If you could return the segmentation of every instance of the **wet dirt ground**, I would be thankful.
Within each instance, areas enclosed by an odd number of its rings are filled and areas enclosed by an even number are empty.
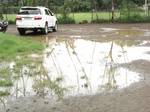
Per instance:
[[[9,112],[73,112],[150,112],[150,73],[149,69],[150,63],[150,24],[94,24],[92,25],[89,24],[85,25],[60,25],[58,32],[50,33],[46,36],[44,36],[40,33],[36,34],[32,33],[28,33],[25,37],[26,38],[32,39],[43,42],[47,47],[44,52],[46,52],[43,61],[45,67],[49,73],[53,73],[54,76],[63,74],[66,78],[62,86],[69,86],[73,87],[75,84],[75,89],[72,89],[71,93],[67,93],[63,100],[56,100],[50,97],[44,99],[34,95],[29,96],[25,97],[21,97],[16,99],[11,98],[7,103],[6,111]],[[7,33],[18,35],[15,26],[10,26]],[[88,92],[92,87],[92,91]],[[51,55],[48,55],[50,51]],[[52,61],[55,59],[58,61]],[[101,90],[98,90],[100,86]],[[55,70],[59,68],[62,69]],[[82,79],[77,79],[80,77]]]

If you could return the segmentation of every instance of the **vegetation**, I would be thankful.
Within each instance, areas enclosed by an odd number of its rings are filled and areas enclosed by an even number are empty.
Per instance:
[[[7,91],[0,91],[0,96],[2,97],[3,96],[7,96],[11,94]]]
[[[85,23],[89,22],[87,23],[93,22],[91,23],[111,22],[150,22],[149,18],[149,12],[146,12],[146,14],[144,9],[143,8],[144,3],[145,5],[145,1],[143,0],[7,0],[7,2],[3,0],[4,1],[0,0],[0,6],[1,4],[0,11],[0,16],[2,19],[2,13],[4,14],[8,13],[9,14],[16,14],[21,6],[45,6],[49,8],[54,12],[59,15],[58,17],[59,23]],[[9,23],[15,23],[15,16],[8,15],[6,16],[3,15],[5,19],[9,19]],[[142,12],[142,15],[139,13],[136,12]],[[136,16],[139,19],[135,19]],[[147,1],[150,2],[150,0]],[[105,13],[106,11],[106,15]]]
[[[42,97],[45,97],[48,93],[46,92],[51,92],[55,94],[58,98],[59,99],[63,98],[64,93],[67,89],[62,87],[60,82],[64,81],[62,77],[58,77],[55,79],[51,79],[51,78],[45,70],[42,60],[43,60],[42,56],[37,57],[33,58],[29,56],[28,55],[28,54],[35,53],[39,53],[43,50],[43,45],[39,42],[24,38],[7,34],[0,33],[0,46],[1,44],[0,50],[1,54],[0,55],[0,90],[0,103],[3,103],[5,109],[6,109],[5,104],[5,98],[10,95],[12,94],[11,88],[16,87],[14,90],[16,94],[15,95],[16,99],[20,95],[27,96],[25,95],[29,92],[26,89],[25,83],[27,83],[25,80],[26,76],[28,80],[30,77],[33,81],[33,91],[38,95]],[[10,62],[7,62],[7,59],[14,61],[14,66],[13,64],[11,68]],[[18,88],[17,84],[19,84],[23,87]],[[19,82],[22,81],[21,83]]]
[[[74,23],[78,24],[87,23],[96,23],[111,22],[111,13],[109,12],[98,12],[97,14],[99,18],[97,20],[95,12],[93,15],[93,20],[92,18],[92,14],[89,12],[81,12],[79,13],[71,13],[66,17],[68,18],[63,17],[59,14],[57,14],[58,20],[60,25],[61,24],[69,24]],[[145,16],[145,13],[141,11],[135,12],[137,11],[130,12],[130,14],[126,13],[122,10],[121,12],[115,12],[115,22],[122,22],[120,23],[129,22],[150,22],[150,18],[149,16]],[[16,15],[14,14],[9,14],[7,15],[9,23],[10,24],[15,24],[15,19]]]
[[[19,37],[15,36],[14,36],[7,34],[0,33],[0,46],[1,44],[0,51],[0,60],[5,59],[10,59],[15,57],[19,55],[23,55],[28,54],[41,52],[42,48],[43,50],[43,45],[41,43],[35,42],[35,41],[24,38]]]

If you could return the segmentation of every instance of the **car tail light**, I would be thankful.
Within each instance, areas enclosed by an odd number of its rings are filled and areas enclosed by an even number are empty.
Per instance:
[[[41,17],[34,17],[34,20],[41,20],[43,18]]]
[[[17,20],[22,20],[22,17],[17,16],[16,19]]]

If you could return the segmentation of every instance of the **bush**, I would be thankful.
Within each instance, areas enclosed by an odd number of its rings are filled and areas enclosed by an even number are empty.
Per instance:
[[[61,24],[74,24],[75,22],[75,20],[67,16],[65,17],[63,16],[58,18],[58,22]]]
[[[142,16],[139,14],[132,14],[134,15],[129,15],[131,16],[127,17],[126,16],[122,18],[119,20],[117,20],[117,22],[126,23],[135,23],[146,22],[150,22],[150,17],[146,16]]]
[[[142,17],[138,14],[133,14],[135,15],[131,15],[127,17],[128,16],[125,16],[122,18],[121,19],[119,22],[123,22],[134,23],[141,22],[142,21]]]
[[[148,17],[143,17],[143,22],[150,22],[150,16],[146,16]]]
[[[138,22],[142,22],[143,20],[142,16],[139,15],[139,14],[135,14],[131,16],[129,16],[128,21],[131,22],[135,23]]]
[[[15,21],[11,20],[9,20],[8,23],[11,24],[15,24]]]
[[[110,21],[111,20],[103,19],[95,19],[97,20],[92,20],[91,23],[109,23]]]
[[[87,24],[89,22],[86,20],[82,20],[82,21],[78,23],[80,24]]]

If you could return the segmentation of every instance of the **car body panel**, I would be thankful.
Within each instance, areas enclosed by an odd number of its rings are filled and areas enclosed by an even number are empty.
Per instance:
[[[0,32],[5,32],[6,31],[8,26],[8,22],[3,20],[0,20]]]
[[[19,14],[15,17],[17,18],[16,20],[16,24],[17,28],[23,28],[27,30],[32,29],[38,28],[40,29],[45,28],[45,24],[48,23],[48,27],[54,27],[56,22],[57,22],[57,18],[49,13],[50,10],[48,8],[42,7],[23,7],[20,10],[20,14]],[[46,11],[48,12],[46,16],[45,10],[48,10]],[[26,9],[30,9],[31,10],[26,10]],[[32,8],[33,8],[33,12],[32,9]],[[37,12],[36,10],[37,8]]]

